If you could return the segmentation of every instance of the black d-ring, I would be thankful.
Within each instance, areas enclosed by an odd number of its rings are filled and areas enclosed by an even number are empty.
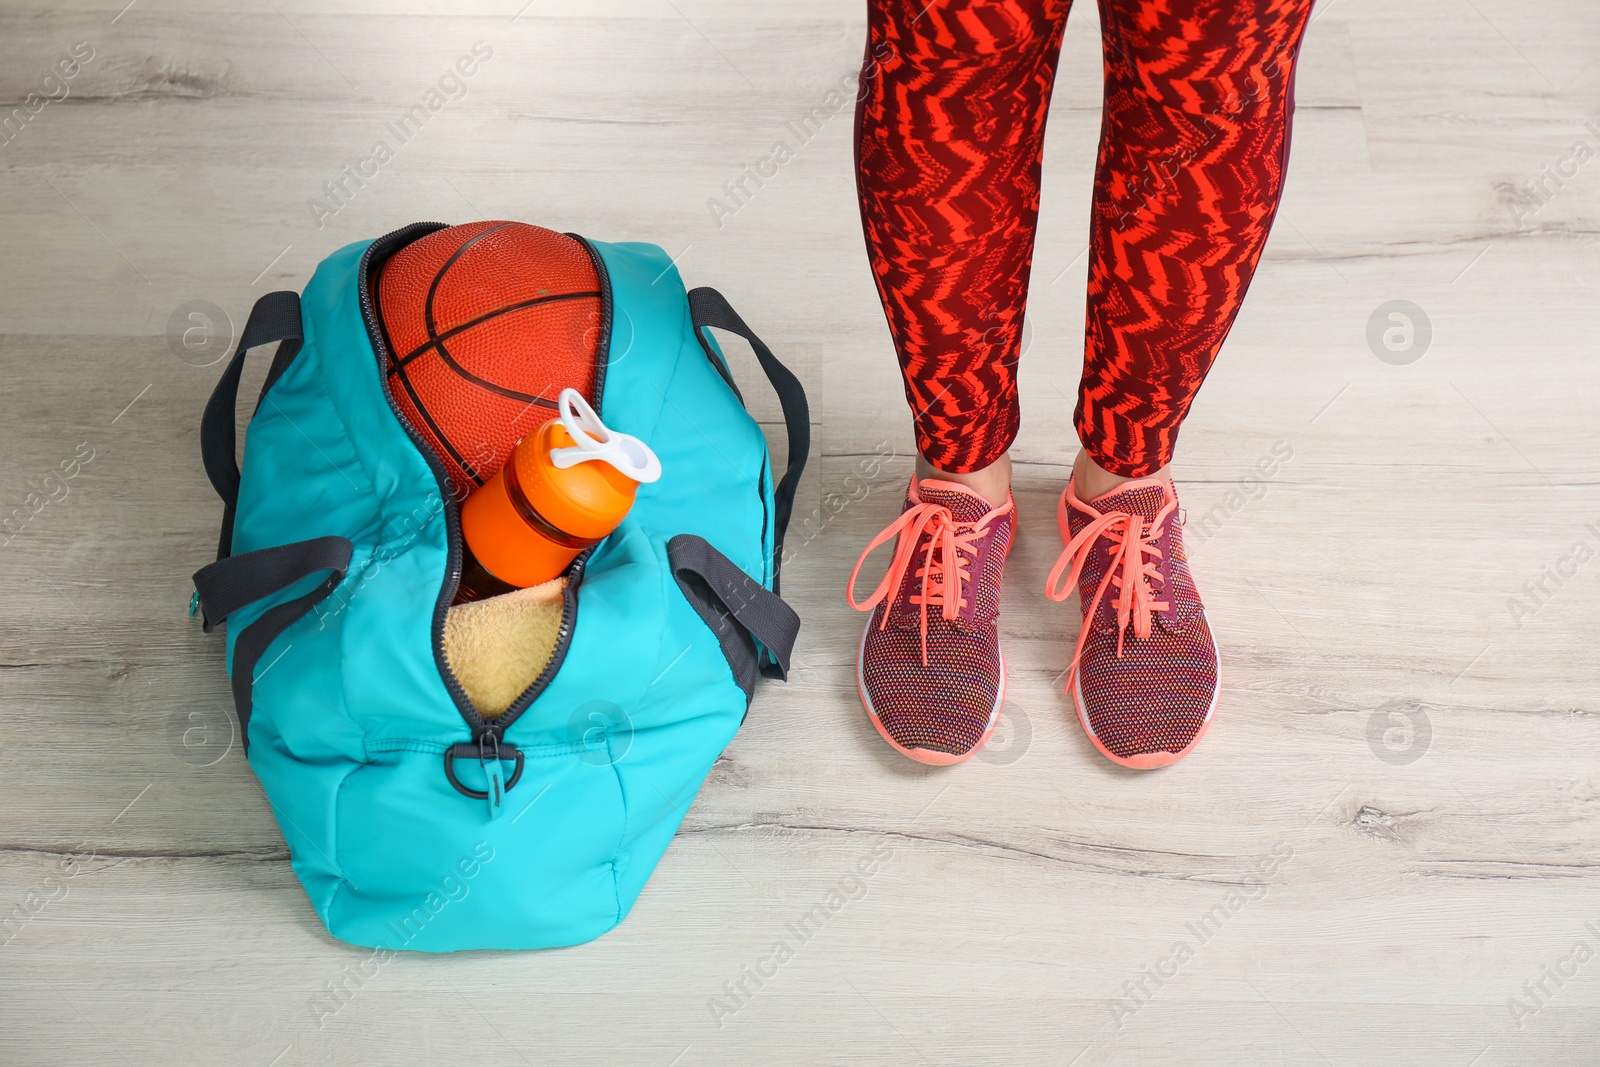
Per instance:
[[[458,759],[482,760],[484,756],[483,750],[477,742],[459,742],[447,749],[444,754],[444,769],[448,780],[456,791],[472,799],[483,800],[488,797],[487,791],[472,790],[464,786],[456,776],[453,767],[454,761]],[[508,793],[517,784],[524,770],[524,757],[522,752],[513,745],[502,742],[497,747],[500,760],[514,759],[514,772],[504,786]]]

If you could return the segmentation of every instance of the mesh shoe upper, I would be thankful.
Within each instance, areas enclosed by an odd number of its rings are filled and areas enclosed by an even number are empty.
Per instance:
[[[851,604],[871,612],[861,645],[858,675],[863,697],[886,737],[913,756],[918,751],[950,757],[929,762],[952,762],[974,752],[993,725],[1004,688],[1004,670],[998,644],[998,616],[1003,566],[1014,532],[1014,503],[995,508],[980,496],[954,483],[912,478],[901,515],[867,547],[851,579]],[[896,539],[896,555],[879,587],[861,603],[854,599],[855,580],[868,553],[891,538]]]
[[[1085,618],[1068,685],[1087,728],[1099,746],[1114,759],[1151,767],[1174,759],[1199,739],[1214,708],[1219,676],[1215,644],[1186,558],[1175,493],[1161,481],[1143,480],[1129,483],[1087,504],[1077,499],[1070,483],[1062,497],[1059,516],[1066,548],[1051,575],[1046,594],[1060,601],[1076,584]]]

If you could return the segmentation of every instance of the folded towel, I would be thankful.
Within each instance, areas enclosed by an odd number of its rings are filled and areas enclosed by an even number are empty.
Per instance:
[[[481,600],[452,606],[447,613],[444,631],[445,654],[452,670],[480,714],[489,719],[500,715],[540,676],[554,654],[563,614],[564,577],[540,585]]]

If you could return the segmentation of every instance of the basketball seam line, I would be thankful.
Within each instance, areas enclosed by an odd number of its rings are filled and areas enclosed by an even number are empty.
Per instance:
[[[556,403],[541,396],[527,394],[501,387],[475,375],[456,360],[449,352],[437,330],[433,312],[433,307],[438,288],[446,274],[469,249],[488,236],[514,224],[507,222],[489,228],[473,236],[455,250],[436,274],[430,285],[424,308],[425,327],[430,338],[430,343],[444,361],[460,375],[483,389],[507,398],[557,409]]]
[[[433,314],[433,306],[438,287],[450,268],[472,247],[487,236],[511,225],[508,221],[489,228],[471,237],[451,254],[444,265],[438,270],[430,284],[424,307],[425,328],[431,340],[437,341],[438,337]]]
[[[403,366],[436,346],[439,341],[443,341],[502,315],[515,311],[547,303],[582,298],[598,298],[603,295],[598,291],[588,291],[552,295],[533,299],[504,307],[458,326],[449,329],[419,346],[406,355],[393,361],[395,367]]]
[[[478,485],[484,484],[484,480],[477,472],[474,466],[466,461],[453,445],[435,421],[413,386],[403,368],[397,368],[391,372],[401,383],[416,410],[426,422],[435,440],[446,449],[456,461],[458,466]]]

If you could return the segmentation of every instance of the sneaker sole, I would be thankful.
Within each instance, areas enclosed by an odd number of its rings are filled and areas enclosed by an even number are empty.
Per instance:
[[[917,747],[909,748],[898,743],[885,729],[865,688],[862,667],[865,641],[871,627],[871,615],[858,645],[857,670],[858,694],[870,721],[884,741],[901,754],[912,760],[926,765],[947,766],[965,762],[984,748],[998,724],[1006,689],[1006,670],[1002,651],[998,654],[1001,674],[999,693],[990,714],[988,727],[971,749],[963,753],[955,754]]]
[[[1104,757],[1115,763],[1132,769],[1149,770],[1172,765],[1192,751],[1207,733],[1220,699],[1222,674],[1219,653],[1214,634],[1202,608],[1201,614],[1212,636],[1214,657],[1217,663],[1216,689],[1200,730],[1186,746],[1177,752],[1166,750],[1142,753],[1124,757],[1114,754],[1102,744],[1088,721],[1081,689],[1081,676],[1074,675],[1073,702],[1080,724],[1089,740]]]

